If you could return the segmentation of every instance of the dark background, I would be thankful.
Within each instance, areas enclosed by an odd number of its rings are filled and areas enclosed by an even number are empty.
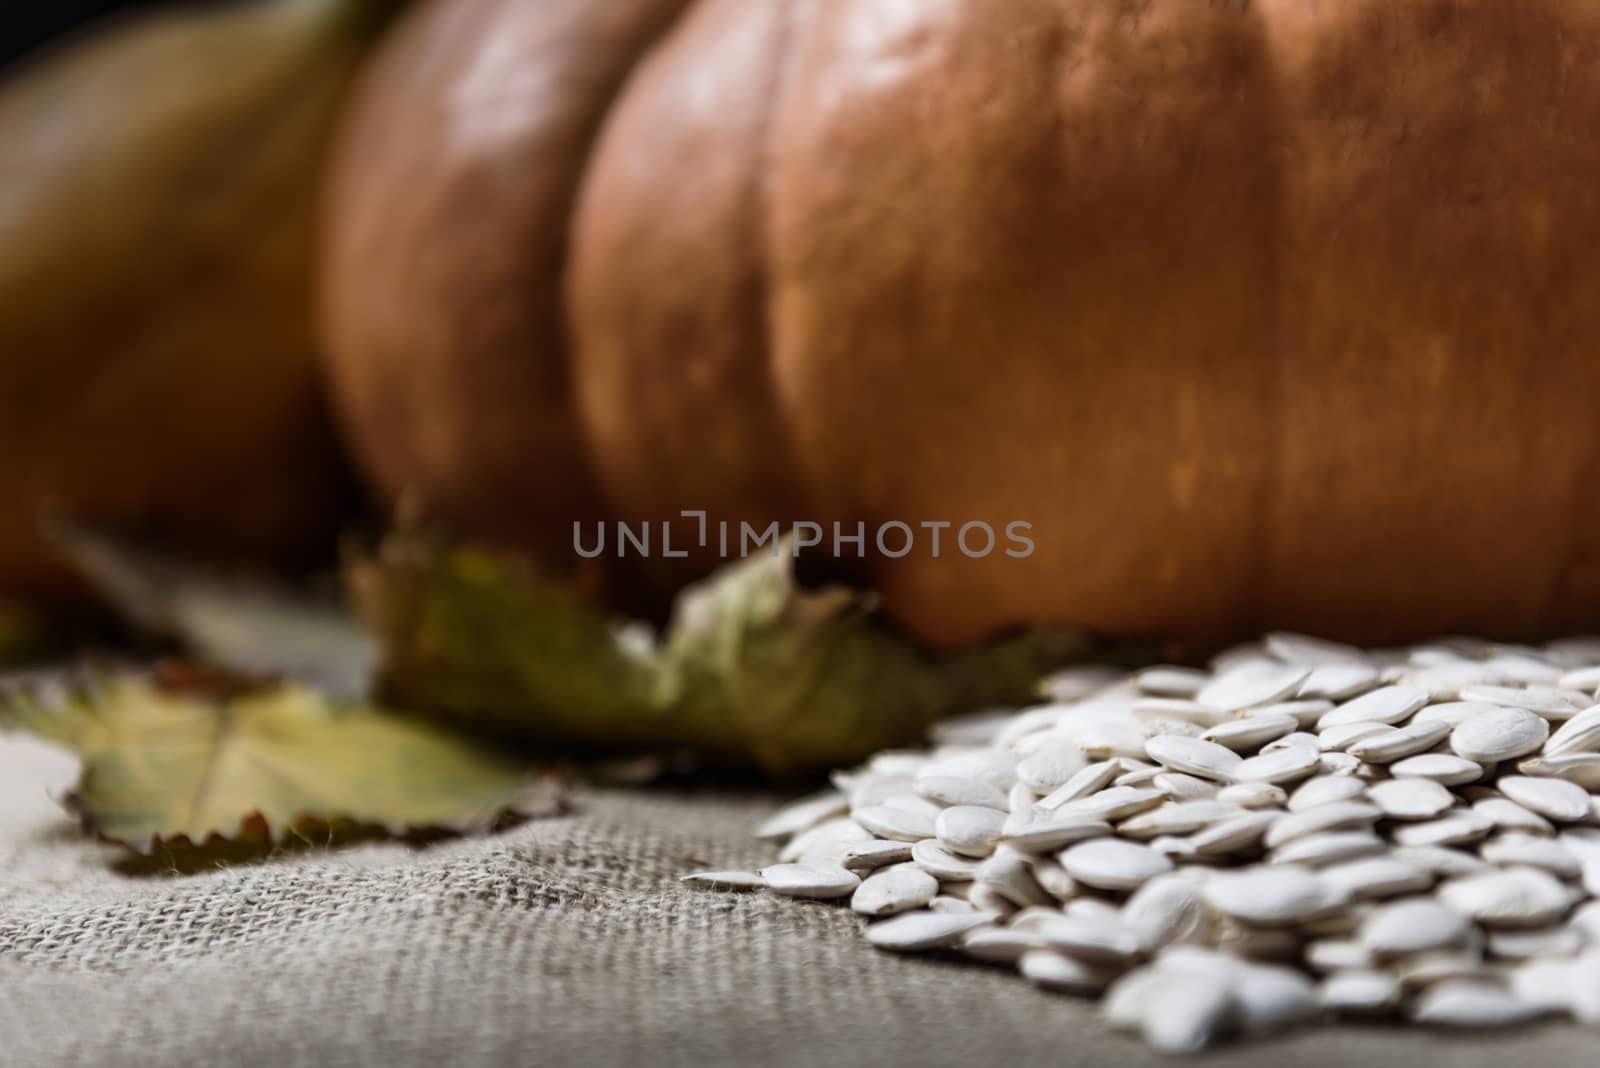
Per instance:
[[[0,0],[0,69],[7,67],[16,60],[79,26],[111,13],[132,8],[150,8],[160,6],[158,0]]]

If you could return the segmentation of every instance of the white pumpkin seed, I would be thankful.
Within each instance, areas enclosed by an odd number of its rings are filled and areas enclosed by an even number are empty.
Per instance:
[[[1256,847],[1269,828],[1283,815],[1274,811],[1250,811],[1213,825],[1191,838],[1194,855],[1211,857],[1231,854]]]
[[[1265,715],[1258,714],[1221,723],[1206,730],[1202,738],[1238,752],[1252,751],[1260,746],[1296,731],[1300,725],[1294,717],[1285,715]]]
[[[1287,814],[1273,825],[1265,837],[1265,844],[1270,848],[1276,848],[1298,838],[1333,830],[1358,829],[1368,828],[1379,819],[1382,813],[1376,806],[1360,799],[1334,802]]]
[[[1470,687],[1478,685],[1494,685],[1513,681],[1510,677],[1486,664],[1459,660],[1451,660],[1433,664],[1399,675],[1399,681],[1426,691],[1433,700],[1448,701],[1455,699]]]
[[[1034,857],[1032,867],[1032,875],[1041,888],[1057,901],[1067,901],[1077,896],[1080,890],[1076,883],[1055,860],[1038,857]]]
[[[1390,774],[1396,778],[1425,778],[1449,786],[1461,785],[1481,780],[1486,773],[1485,767],[1479,762],[1451,754],[1431,753],[1406,758],[1389,766]]]
[[[1436,984],[1422,994],[1411,1013],[1411,1019],[1433,1026],[1472,1028],[1489,1028],[1513,1026],[1525,1023],[1545,1014],[1547,1010],[1542,1006],[1521,1001],[1506,988],[1475,981],[1449,981]]]
[[[1165,973],[1152,966],[1129,971],[1108,988],[1100,1007],[1103,1017],[1112,1027],[1122,1030],[1136,1030],[1141,1027],[1150,992],[1163,980]]]
[[[759,873],[739,870],[709,870],[692,873],[681,877],[679,881],[689,887],[724,890],[752,890],[766,887],[766,882]]]
[[[1151,780],[1150,787],[1161,790],[1170,800],[1178,801],[1203,800],[1218,795],[1218,787],[1217,783],[1179,772],[1162,772]]]
[[[854,818],[864,830],[879,838],[912,842],[934,837],[936,815],[921,811],[914,811],[901,806],[886,804],[875,804],[854,812]]]
[[[1330,831],[1296,838],[1270,853],[1268,860],[1274,864],[1295,864],[1318,868],[1380,854],[1386,847],[1384,841],[1371,831]]]
[[[1370,970],[1346,970],[1328,975],[1317,989],[1317,998],[1323,1008],[1332,1012],[1355,1015],[1373,1015],[1386,1014],[1398,1008],[1403,998],[1403,988],[1395,977],[1386,973]]]
[[[1321,699],[1296,699],[1256,707],[1248,712],[1249,717],[1287,716],[1295,720],[1299,729],[1303,731],[1314,728],[1321,716],[1334,707],[1334,701]]]
[[[1001,841],[1017,849],[1032,853],[1057,850],[1076,842],[1112,834],[1112,826],[1104,820],[1057,813],[1045,816],[1020,828],[1007,828],[1001,836]]]
[[[1251,964],[1242,968],[1232,988],[1237,1010],[1240,1029],[1249,1036],[1276,1032],[1306,1021],[1316,1012],[1317,1004],[1313,985],[1310,979],[1297,971],[1274,965]]]
[[[1402,846],[1444,846],[1462,844],[1476,841],[1484,837],[1494,829],[1493,822],[1474,811],[1457,811],[1440,818],[1397,827],[1392,832],[1393,841]]]
[[[1409,820],[1422,820],[1435,818],[1450,809],[1456,802],[1455,796],[1445,787],[1435,781],[1421,778],[1401,778],[1373,784],[1366,791],[1366,797],[1390,819]]]
[[[1116,832],[1120,836],[1146,840],[1161,835],[1173,835],[1189,833],[1238,815],[1242,810],[1236,806],[1217,800],[1170,803],[1134,816],[1117,825]]]
[[[1343,752],[1326,752],[1319,755],[1316,773],[1320,775],[1356,775],[1363,766],[1357,759]]]
[[[1462,850],[1439,846],[1402,846],[1393,849],[1389,855],[1420,867],[1439,878],[1450,878],[1479,873],[1489,866],[1478,857]]]
[[[1502,674],[1514,682],[1527,686],[1556,686],[1563,674],[1563,669],[1535,650],[1502,652],[1489,658],[1485,663],[1486,667]]]
[[[1358,779],[1348,776],[1324,775],[1306,781],[1296,788],[1289,798],[1287,808],[1292,812],[1298,812],[1332,802],[1350,800],[1363,796],[1368,788],[1367,784]]]
[[[1185,723],[1192,727],[1207,728],[1231,719],[1229,712],[1193,700],[1157,697],[1146,697],[1133,702],[1131,711],[1134,718],[1146,723],[1160,721]]]
[[[1479,685],[1464,689],[1462,695],[1464,699],[1527,710],[1549,718],[1560,720],[1568,719],[1592,703],[1587,694],[1544,686],[1519,687]]]
[[[1452,728],[1447,724],[1440,722],[1410,723],[1403,727],[1391,729],[1382,735],[1360,739],[1345,750],[1351,755],[1367,763],[1388,764],[1427,751],[1451,734]]]
[[[1558,778],[1577,784],[1590,791],[1600,791],[1600,753],[1583,752],[1531,758],[1518,763],[1517,769],[1528,776]]]
[[[963,777],[935,775],[918,777],[915,782],[915,789],[920,796],[946,806],[979,806],[994,809],[1008,809],[1010,805],[1008,794],[987,781],[976,777]]]
[[[1032,950],[1022,955],[1018,963],[1019,972],[1025,979],[1042,988],[1072,994],[1095,994],[1106,988],[1115,976],[1115,972],[1102,966],[1089,963],[1052,950]]]
[[[1324,912],[1340,903],[1342,899],[1328,883],[1314,872],[1289,866],[1275,867],[1264,866],[1237,872],[1221,873],[1206,883],[1201,891],[1205,901],[1213,908],[1227,916],[1254,926],[1278,926],[1297,923]]]
[[[1088,797],[1061,805],[1054,812],[1054,816],[1061,819],[1075,818],[1079,819],[1120,820],[1159,806],[1167,802],[1167,797],[1161,790],[1126,786],[1113,786]]]
[[[855,872],[869,871],[911,860],[913,847],[912,843],[882,839],[877,839],[847,847],[842,859],[842,867]]]
[[[1320,766],[1320,755],[1316,751],[1300,747],[1261,753],[1242,761],[1233,769],[1232,776],[1236,783],[1273,785],[1294,783],[1303,780],[1317,772]]]
[[[1065,804],[1094,794],[1110,784],[1123,770],[1116,760],[1105,760],[1092,763],[1079,770],[1064,784],[1048,794],[1039,802],[1039,806],[1048,810],[1054,810]]]
[[[1180,875],[1172,874],[1153,878],[1145,883],[1128,899],[1121,912],[1125,922],[1135,932],[1144,951],[1152,952],[1174,944],[1203,942],[1209,933],[1210,921],[1197,886]]]
[[[1435,879],[1431,873],[1407,861],[1384,855],[1348,861],[1324,868],[1321,873],[1326,880],[1351,900],[1372,900],[1428,891]]]
[[[1588,666],[1569,671],[1560,678],[1557,684],[1561,689],[1576,691],[1585,691],[1592,694],[1600,688],[1600,666]]]
[[[1449,744],[1456,754],[1466,759],[1488,763],[1494,763],[1526,755],[1539,749],[1548,737],[1549,725],[1544,719],[1532,712],[1521,708],[1504,707],[1466,721],[1453,728]]]
[[[986,748],[969,750],[940,757],[923,766],[917,778],[942,776],[959,778],[976,777],[989,782],[999,790],[1008,790],[1016,780],[1016,758],[1004,749]]]
[[[1511,969],[1507,977],[1509,989],[1522,1001],[1541,1005],[1552,1011],[1567,1011],[1573,1009],[1578,984],[1582,982],[1576,971],[1579,961],[1558,958],[1528,960]]]
[[[1429,701],[1428,691],[1408,686],[1391,685],[1379,688],[1345,702],[1322,716],[1317,723],[1318,731],[1325,731],[1331,727],[1368,722],[1391,724],[1403,722]]]
[[[1108,838],[1082,842],[1067,848],[1059,857],[1060,864],[1076,882],[1098,889],[1115,891],[1134,890],[1153,877],[1172,871],[1174,866],[1171,860],[1142,845]]]
[[[1445,882],[1438,889],[1439,900],[1446,905],[1486,926],[1536,927],[1555,922],[1563,916],[1571,903],[1568,892],[1559,881],[1545,872],[1527,868],[1488,872]]]
[[[1450,701],[1430,705],[1418,711],[1412,718],[1411,723],[1441,722],[1453,727],[1467,720],[1494,710],[1499,706],[1481,702],[1470,702]]]
[[[1091,760],[1098,760],[1125,757],[1143,758],[1146,735],[1132,722],[1089,722],[1091,723],[1063,725],[1057,732],[1065,735]]]
[[[1490,977],[1482,952],[1475,944],[1466,948],[1417,954],[1391,961],[1391,968],[1405,987],[1418,990],[1443,982],[1458,980],[1483,981]]]
[[[867,942],[876,947],[896,951],[915,951],[939,948],[956,944],[967,932],[991,923],[991,918],[983,913],[919,912],[904,913],[869,926],[866,933]]]
[[[1520,776],[1505,776],[1498,781],[1497,786],[1511,800],[1534,812],[1557,822],[1573,822],[1586,819],[1589,814],[1589,794],[1581,787],[1561,779]]]
[[[1252,661],[1223,672],[1198,691],[1194,700],[1227,712],[1234,712],[1281,700],[1297,693],[1312,670],[1307,666],[1286,665],[1269,661]]]
[[[864,879],[854,891],[850,901],[853,911],[871,916],[885,916],[923,907],[938,894],[939,881],[915,865],[902,864],[876,872]]]
[[[1242,762],[1240,756],[1224,746],[1198,739],[1169,735],[1162,735],[1147,740],[1145,749],[1150,758],[1170,769],[1203,778],[1223,782],[1229,781],[1232,770]]]
[[[1585,946],[1585,936],[1581,931],[1568,927],[1550,927],[1537,930],[1497,929],[1488,931],[1487,940],[1488,951],[1494,956],[1508,959],[1525,960],[1537,957],[1548,958],[1576,957]]]
[[[827,821],[799,833],[781,848],[778,855],[780,862],[796,862],[804,858],[824,858],[836,856],[839,862],[851,846],[870,840],[874,837],[852,819],[841,818]]]
[[[1164,1052],[1178,1054],[1195,1053],[1218,1041],[1237,1027],[1238,1008],[1232,988],[1198,977],[1165,973],[1152,983],[1146,994],[1146,1003],[1141,1022],[1142,1035],[1147,1043]]]
[[[1384,906],[1367,917],[1360,927],[1360,942],[1370,953],[1379,958],[1406,956],[1458,947],[1465,943],[1471,930],[1471,923],[1466,915],[1433,899],[1419,898],[1395,902]]]
[[[941,894],[930,901],[927,907],[930,912],[938,914],[950,914],[967,915],[976,914],[979,910],[966,899],[946,894]],[[961,884],[965,886],[971,884]]]
[[[1500,797],[1490,797],[1473,802],[1472,810],[1490,820],[1497,829],[1515,831],[1527,834],[1548,836],[1554,834],[1554,828],[1545,818],[1508,799]]]
[[[1586,954],[1575,963],[1570,974],[1570,1007],[1574,1016],[1582,1023],[1592,1027],[1600,1024],[1600,949]]]
[[[1336,939],[1318,939],[1306,945],[1304,953],[1306,963],[1314,972],[1329,973],[1344,970],[1359,970],[1375,967],[1374,957],[1361,942],[1350,939],[1340,938]]]
[[[1210,673],[1190,668],[1167,666],[1156,666],[1139,671],[1135,677],[1136,686],[1144,693],[1158,696],[1192,698],[1211,678]]]
[[[1600,704],[1580,712],[1564,723],[1549,737],[1542,750],[1546,756],[1555,756],[1572,753],[1600,751]]]
[[[1316,666],[1303,682],[1298,691],[1298,697],[1309,699],[1347,700],[1375,687],[1379,681],[1379,672],[1374,666],[1364,663],[1332,663]]]
[[[1261,746],[1260,755],[1292,749],[1303,750],[1313,752],[1320,752],[1319,739],[1317,735],[1301,730]]]
[[[993,808],[963,805],[944,809],[935,820],[935,830],[938,841],[946,850],[962,856],[983,857],[992,853],[1006,823],[1006,813]]]
[[[998,927],[980,927],[966,933],[960,939],[959,948],[965,955],[991,963],[1016,964],[1025,953],[1044,948],[1043,940],[1031,932]]]
[[[942,882],[964,882],[974,880],[981,863],[976,859],[958,856],[950,852],[933,839],[925,839],[912,844],[911,860],[929,874]]]
[[[1004,919],[1015,913],[1017,909],[1013,902],[996,887],[979,881],[975,881],[970,884],[969,899],[972,904],[979,912],[988,914],[995,919]]]
[[[1079,960],[1097,964],[1126,966],[1144,951],[1139,932],[1119,918],[1088,918],[1062,914],[1032,926],[1031,930],[1050,948]]]
[[[1048,794],[1066,783],[1089,762],[1083,750],[1068,740],[1053,739],[1038,750],[1019,762],[1016,769],[1017,779],[1036,792],[1042,794]]]
[[[1215,793],[1215,800],[1246,809],[1280,808],[1287,804],[1288,794],[1282,787],[1267,783],[1238,783],[1221,789]]]
[[[761,869],[760,875],[768,889],[785,896],[824,899],[839,898],[851,895],[860,884],[860,879],[853,873],[841,868],[830,868],[796,863],[774,865]]]
[[[1022,907],[1044,906],[1052,903],[1052,898],[1035,878],[1032,861],[1028,855],[1010,847],[1003,846],[981,864],[976,877],[977,882],[988,887],[1015,906]]]

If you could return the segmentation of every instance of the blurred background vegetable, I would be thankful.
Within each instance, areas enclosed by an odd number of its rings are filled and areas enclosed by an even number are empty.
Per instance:
[[[350,487],[325,412],[311,332],[313,240],[325,150],[352,72],[396,3],[391,0],[276,0],[234,5],[184,5],[127,12],[40,48],[74,13],[7,18],[7,51],[28,54],[0,79],[0,456],[0,596],[56,605],[81,589],[38,536],[39,518],[51,510],[154,535],[187,551],[298,562],[330,551]]]

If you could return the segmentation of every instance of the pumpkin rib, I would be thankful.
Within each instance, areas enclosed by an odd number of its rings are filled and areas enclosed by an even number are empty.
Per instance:
[[[610,514],[595,480],[575,409],[571,348],[561,288],[571,259],[570,226],[595,140],[641,58],[671,28],[690,0],[436,0],[410,12],[368,69],[347,122],[329,188],[323,324],[329,371],[348,438],[389,504],[410,495],[430,518],[481,537],[525,545],[546,565],[565,573],[578,565],[571,548],[571,523]]]
[[[708,570],[719,553],[714,526],[704,547],[697,544],[698,522],[679,518],[684,509],[706,510],[709,522],[729,521],[736,542],[741,521],[758,527],[799,516],[779,416],[768,381],[763,150],[792,6],[732,0],[702,0],[634,71],[628,89],[611,113],[591,161],[574,222],[576,252],[566,294],[574,344],[578,402],[590,455],[619,520],[635,525],[671,523],[673,549],[691,552],[685,561],[668,560],[658,551],[636,569],[663,595]],[[659,174],[688,175],[694,177],[659,185]]]

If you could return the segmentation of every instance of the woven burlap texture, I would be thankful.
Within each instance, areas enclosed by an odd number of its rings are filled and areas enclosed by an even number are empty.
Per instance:
[[[579,793],[572,814],[485,839],[450,843],[422,852],[382,845],[182,878],[123,878],[107,868],[114,851],[83,840],[52,798],[71,784],[73,763],[55,750],[24,740],[0,738],[0,1064],[8,1066],[269,1066],[423,1068],[486,1065],[1129,1065],[1155,1061],[1138,1042],[1106,1031],[1087,1003],[1039,993],[1001,970],[945,960],[888,956],[863,945],[860,920],[839,906],[681,889],[676,876],[700,866],[755,867],[771,858],[749,829],[777,801],[773,797],[652,791]],[[1582,1066],[1600,1063],[1600,1041],[1567,1025],[1553,1025],[1496,1037],[1446,1038],[1398,1029],[1325,1029],[1209,1055],[1206,1065],[1500,1068],[1515,1063]]]

